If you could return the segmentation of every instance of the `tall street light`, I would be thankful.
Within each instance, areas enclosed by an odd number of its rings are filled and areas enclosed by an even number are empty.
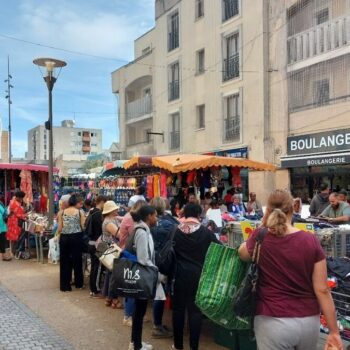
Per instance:
[[[49,225],[51,228],[53,224],[54,208],[53,178],[53,128],[52,105],[52,90],[62,68],[62,67],[66,66],[66,62],[59,60],[51,58],[40,58],[33,60],[33,63],[39,67],[45,68],[45,75],[43,74],[44,81],[45,81],[48,89],[49,95],[48,93],[49,113],[48,120],[45,124],[46,130],[49,130],[49,170],[48,174],[49,178],[48,185],[49,212]]]

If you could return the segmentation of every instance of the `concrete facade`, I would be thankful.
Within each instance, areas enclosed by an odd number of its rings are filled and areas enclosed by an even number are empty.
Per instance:
[[[275,147],[275,164],[280,165],[282,160],[291,156],[288,152],[287,144],[288,138],[306,135],[314,135],[321,132],[336,133],[349,128],[350,113],[349,109],[350,87],[350,33],[348,29],[350,22],[350,0],[333,0],[285,1],[272,0],[270,4],[270,46],[269,55],[271,71],[269,84],[271,129],[270,135]],[[350,166],[346,164],[340,166],[324,167],[304,167],[286,166],[276,173],[276,186],[290,188],[294,194],[300,196],[306,201],[318,187],[321,182],[328,182],[334,189],[339,182],[340,188],[347,183],[345,179],[346,168]],[[316,155],[322,157],[318,150],[314,149],[303,155],[307,158]],[[333,154],[326,152],[325,157]]]
[[[233,150],[244,147],[248,148],[248,157],[255,160],[273,162],[274,158],[268,133],[269,113],[267,86],[269,73],[267,23],[268,25],[268,7],[266,1],[256,1],[255,6],[243,1],[203,1],[200,10],[197,6],[199,2],[170,0],[166,1],[157,0],[155,4],[155,17],[156,21],[154,29],[135,41],[135,61],[112,73],[112,90],[119,96],[119,109],[120,145],[126,159],[134,155],[181,153],[206,153]],[[274,184],[274,174],[259,174],[249,172],[249,187],[263,197],[263,188],[272,189]],[[132,102],[142,98],[142,91],[150,86],[152,99],[151,110],[146,110],[139,118],[128,106],[132,92]],[[147,136],[147,132],[162,134]],[[224,3],[230,3],[232,7],[227,7]]]
[[[54,145],[53,149],[54,159],[56,159],[61,155],[83,155],[98,154],[102,152],[102,129],[86,128],[80,128],[74,127],[75,123],[76,122],[68,120],[69,121],[63,121],[60,127],[53,127],[53,141]],[[48,132],[43,125],[34,128],[28,131],[28,160],[33,161],[44,161],[48,160]]]
[[[9,159],[9,146],[8,131],[2,131],[0,136],[0,140],[1,144],[0,145],[0,162],[3,163],[8,163]]]
[[[155,0],[155,27],[135,42],[135,61],[112,73],[112,88],[119,98],[119,122],[121,142],[120,146],[125,158],[135,155],[181,153],[206,153],[247,148],[249,159],[273,163],[280,166],[282,156],[287,156],[287,137],[315,132],[319,130],[338,130],[346,127],[349,122],[348,108],[350,91],[350,31],[350,0],[255,1],[253,7],[249,1],[199,1]],[[275,174],[249,171],[249,188],[264,200],[269,192],[276,187],[288,189],[292,187],[290,172],[287,168],[281,168]],[[143,92],[150,88],[151,104],[146,106]],[[133,104],[142,103],[143,111],[136,111]],[[147,136],[147,132],[161,134]]]

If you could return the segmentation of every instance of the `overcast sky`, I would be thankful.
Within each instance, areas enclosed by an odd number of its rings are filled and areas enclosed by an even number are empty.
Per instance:
[[[147,31],[154,25],[154,0],[0,0],[0,118],[2,119],[3,129],[7,129],[8,121],[8,111],[5,97],[7,70],[7,55],[10,55],[10,69],[12,77],[12,113],[13,157],[23,157],[27,147],[27,130],[44,123],[47,118],[47,90],[39,70],[32,62],[36,57],[51,57],[67,61],[67,66],[62,70],[53,92],[54,125],[59,125],[62,119],[75,119],[78,127],[97,127],[103,129],[103,147],[108,148],[112,142],[118,140],[117,120],[116,113],[117,108],[115,96],[111,93],[111,72],[133,59],[133,40]],[[59,48],[64,50],[51,49],[45,46]],[[81,55],[66,51],[73,51],[82,53]]]

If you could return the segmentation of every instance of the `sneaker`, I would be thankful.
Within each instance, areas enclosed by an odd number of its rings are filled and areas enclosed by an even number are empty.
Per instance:
[[[142,348],[139,350],[153,350],[153,346],[151,344],[144,342],[142,342]],[[134,350],[134,344],[131,342],[129,345],[129,346],[128,350]]]
[[[172,332],[171,332],[168,330],[163,326],[154,326],[153,329],[152,334],[152,338],[160,339],[163,338],[170,338],[173,336]]]
[[[123,325],[130,327],[132,327],[132,317],[125,316],[123,320]]]

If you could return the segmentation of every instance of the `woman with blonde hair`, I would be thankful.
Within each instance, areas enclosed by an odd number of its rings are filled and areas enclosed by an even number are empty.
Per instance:
[[[293,212],[293,199],[287,191],[281,190],[276,190],[269,195],[266,212],[263,218],[262,226],[268,229],[262,243],[259,261],[259,277],[257,289],[257,305],[254,322],[254,327],[259,350],[277,350],[281,349],[294,350],[316,350],[319,336],[319,317],[321,309],[326,318],[330,333],[327,338],[326,349],[331,348],[342,350],[343,347],[337,326],[335,309],[331,294],[327,285],[327,269],[325,255],[315,235],[294,228],[291,224]],[[239,254],[242,260],[250,261],[253,253],[257,237],[262,229],[257,229],[239,249]]]

